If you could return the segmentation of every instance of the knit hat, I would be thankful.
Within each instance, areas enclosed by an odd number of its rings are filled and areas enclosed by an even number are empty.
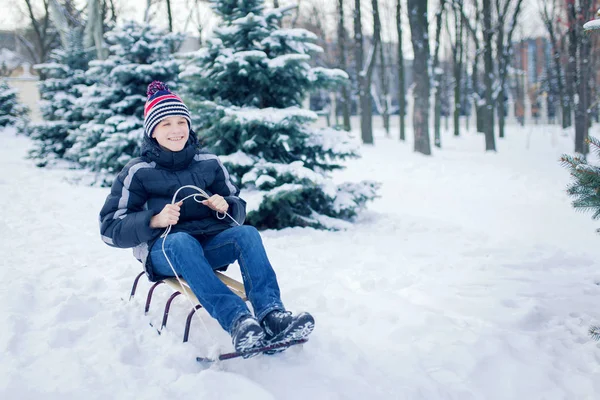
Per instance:
[[[171,92],[165,83],[158,81],[154,81],[148,85],[147,92],[148,99],[147,99],[144,110],[144,122],[145,134],[152,139],[152,134],[154,129],[159,122],[169,117],[176,116],[183,116],[188,122],[188,126],[191,127],[191,119],[189,111],[187,107],[183,102],[180,97]]]

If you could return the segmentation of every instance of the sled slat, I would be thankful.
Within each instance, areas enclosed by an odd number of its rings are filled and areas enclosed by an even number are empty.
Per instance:
[[[235,294],[239,296],[242,300],[247,301],[244,287],[242,283],[234,279],[227,276],[221,272],[215,271],[216,276]],[[176,278],[168,278],[163,281],[174,290],[183,293],[181,286]],[[181,279],[185,287],[186,291],[191,298],[196,304],[201,304],[197,298],[190,289],[189,284],[185,280]]]

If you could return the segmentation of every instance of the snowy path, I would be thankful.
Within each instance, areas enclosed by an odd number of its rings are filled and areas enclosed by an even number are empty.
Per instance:
[[[572,210],[563,190],[569,175],[555,162],[562,151],[570,151],[570,140],[541,127],[529,137],[515,128],[496,154],[482,154],[481,135],[457,139],[444,136],[445,150],[429,160],[412,153],[411,146],[377,136],[377,146],[363,149],[363,159],[352,161],[340,177],[383,181],[382,195],[351,230],[337,233],[300,229],[263,232],[264,241],[280,280],[285,304],[292,310],[311,310],[318,324],[309,344],[277,356],[230,361],[203,371],[194,361],[195,355],[231,350],[229,338],[205,313],[199,313],[209,333],[196,318],[188,345],[181,342],[186,303],[174,304],[167,329],[160,337],[148,323],[158,324],[167,291],[159,291],[149,314],[144,317],[142,295],[149,286],[145,281],[133,302],[126,301],[132,280],[140,268],[128,250],[116,250],[104,245],[98,237],[97,214],[109,189],[75,186],[64,181],[65,171],[38,170],[24,159],[29,140],[0,131],[0,220],[2,265],[0,277],[5,285],[0,291],[0,399],[156,399],[189,397],[200,399],[466,399],[594,399],[600,396],[600,349],[587,336],[588,325],[599,322],[600,274],[594,221]]]

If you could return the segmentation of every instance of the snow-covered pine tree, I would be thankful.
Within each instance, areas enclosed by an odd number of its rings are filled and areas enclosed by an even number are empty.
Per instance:
[[[570,170],[573,180],[567,189],[567,193],[574,198],[572,205],[576,210],[583,211],[592,212],[592,219],[600,219],[600,166],[596,166],[589,164],[584,156],[577,156],[563,155],[561,158],[562,164]],[[589,137],[588,142],[592,151],[600,158],[600,140],[593,137]],[[589,329],[588,333],[595,341],[600,341],[600,325],[592,325]],[[596,232],[600,232],[599,228]]]
[[[0,79],[0,127],[12,126],[16,126],[19,131],[26,133],[26,128],[28,120],[27,116],[28,108],[19,102],[17,96],[17,89],[11,88],[8,84],[6,79]]]
[[[562,155],[561,160],[563,165],[569,169],[573,178],[572,182],[567,189],[567,193],[574,198],[572,205],[576,210],[592,212],[592,219],[600,219],[600,166],[596,166],[589,164],[585,158],[581,156]],[[593,151],[600,157],[600,140],[593,137],[589,137],[588,141]],[[600,232],[600,228],[596,231]]]
[[[35,69],[40,70],[46,78],[38,84],[41,99],[40,108],[44,121],[30,126],[31,136],[34,141],[34,146],[30,151],[29,156],[41,167],[55,163],[64,157],[65,153],[73,144],[68,132],[76,129],[83,123],[90,120],[83,117],[80,109],[74,106],[76,99],[81,96],[81,87],[89,83],[89,79],[85,75],[91,55],[89,51],[85,51],[83,46],[81,29],[75,28],[65,34],[65,47],[53,51],[51,56],[52,62],[36,65]]]
[[[184,82],[184,99],[192,111],[194,126],[198,128],[201,141],[219,156],[228,167],[235,182],[245,189],[244,195],[248,203],[248,221],[259,228],[280,228],[292,226],[309,226],[318,228],[335,229],[345,227],[367,201],[375,198],[378,184],[373,182],[334,184],[328,175],[330,171],[342,168],[340,161],[350,157],[357,157],[357,145],[345,131],[315,128],[312,124],[318,117],[314,112],[299,107],[309,90],[317,90],[345,82],[348,77],[344,71],[309,66],[311,53],[323,51],[314,43],[315,35],[305,29],[281,29],[279,22],[284,15],[279,9],[264,11],[263,0],[212,0],[212,6],[222,21],[205,47],[193,55],[181,76]]]
[[[86,76],[94,83],[82,89],[82,95],[76,102],[76,106],[89,121],[73,131],[70,137],[75,143],[67,152],[68,158],[97,173],[95,184],[110,185],[115,176],[129,160],[138,154],[143,130],[143,110],[146,98],[146,87],[154,80],[159,80],[169,84],[171,88],[176,89],[180,70],[180,61],[174,59],[171,49],[177,49],[185,36],[178,33],[169,34],[150,25],[129,22],[106,33],[105,40],[109,45],[110,55],[106,60],[91,60]]]

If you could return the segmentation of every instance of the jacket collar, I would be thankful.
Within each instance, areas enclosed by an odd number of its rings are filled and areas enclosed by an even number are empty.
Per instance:
[[[141,155],[153,161],[158,165],[166,169],[173,170],[182,170],[189,166],[193,159],[197,151],[198,145],[198,141],[195,132],[190,130],[189,138],[185,146],[181,151],[175,152],[163,149],[156,140],[145,135],[142,142]]]

